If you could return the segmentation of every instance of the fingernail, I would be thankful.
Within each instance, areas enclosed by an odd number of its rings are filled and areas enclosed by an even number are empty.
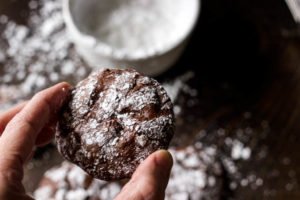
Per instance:
[[[69,84],[64,82],[56,85],[58,87],[60,87],[59,91],[57,91],[57,94],[52,103],[54,108],[53,115],[56,116],[61,108],[65,103],[68,98],[70,90],[70,88]]]
[[[160,150],[156,152],[156,155],[155,160],[157,165],[160,166],[164,167],[168,169],[172,167],[173,163],[173,159],[171,155],[168,151],[164,150]]]
[[[66,100],[69,95],[70,87],[68,83],[63,83],[64,85],[64,87],[62,87],[59,95],[59,105],[62,106]]]
[[[65,97],[69,95],[70,85],[68,83],[64,82],[63,85],[64,83],[64,87],[62,87],[61,92],[62,90],[62,95],[66,96]]]

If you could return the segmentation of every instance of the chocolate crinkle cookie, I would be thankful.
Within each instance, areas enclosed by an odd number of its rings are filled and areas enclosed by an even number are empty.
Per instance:
[[[93,74],[81,82],[72,90],[69,101],[63,108],[59,119],[56,136],[57,147],[60,153],[68,160],[78,165],[94,178],[105,180],[117,180],[130,177],[141,162],[152,153],[159,149],[167,149],[170,141],[174,133],[174,120],[173,107],[171,101],[163,87],[154,79],[144,76],[133,70],[107,69]]]
[[[44,175],[38,187],[34,193],[34,197],[38,200],[112,200],[121,190],[123,184],[116,182],[108,182],[94,179],[83,171],[83,170],[75,165],[65,161],[60,165],[53,168],[47,171]]]
[[[216,150],[210,147],[208,148],[196,148],[194,144],[189,146],[184,148],[178,149],[170,149],[171,154],[173,155],[174,163],[171,173],[169,182],[166,191],[166,195],[165,200],[220,200],[223,186],[222,171],[221,165],[216,160]]]

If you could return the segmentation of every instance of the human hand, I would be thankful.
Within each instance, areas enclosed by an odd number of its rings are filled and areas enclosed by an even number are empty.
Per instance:
[[[123,188],[119,195],[114,200],[164,200],[165,194],[165,190],[168,183],[169,178],[171,169],[173,164],[173,160],[171,154],[167,151],[161,150],[152,154],[144,161],[140,165],[135,172],[130,180]]]
[[[23,172],[23,166],[27,160],[31,157],[33,149],[35,145],[42,145],[51,141],[54,135],[55,131],[53,127],[56,124],[58,112],[65,101],[69,93],[69,85],[66,83],[61,83],[35,95],[30,101],[23,103],[0,115],[0,199],[11,200],[19,199],[29,200],[33,199],[27,195],[22,184]],[[164,200],[164,192],[167,185],[172,164],[172,156],[166,151],[158,151],[149,156],[138,168],[129,182],[124,187],[115,200]]]
[[[10,200],[23,199],[33,199],[26,195],[25,190],[22,184],[23,174],[23,165],[31,156],[35,145],[41,145],[49,142],[53,138],[54,132],[53,125],[56,123],[58,112],[69,94],[69,85],[66,83],[61,83],[35,95],[30,101],[23,103],[0,115],[0,195],[0,199]]]

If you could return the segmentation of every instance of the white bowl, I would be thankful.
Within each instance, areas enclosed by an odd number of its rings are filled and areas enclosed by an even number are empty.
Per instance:
[[[198,19],[200,7],[200,0],[63,0],[63,13],[64,17],[70,37],[74,42],[78,52],[88,64],[96,68],[133,68],[147,75],[157,75],[165,71],[176,62],[182,53],[187,43],[189,37]],[[111,2],[117,2],[122,6],[113,6]],[[124,17],[122,9],[131,9],[126,11]],[[150,18],[156,14],[156,17],[162,16],[160,18]],[[137,1],[140,5],[141,9],[137,8]],[[152,6],[154,9],[147,9],[147,6]],[[159,13],[151,13],[155,12],[151,10],[154,10]],[[102,13],[100,18],[98,13]],[[117,12],[120,14],[115,16]],[[141,23],[140,19],[144,20]],[[148,38],[155,38],[151,40]]]

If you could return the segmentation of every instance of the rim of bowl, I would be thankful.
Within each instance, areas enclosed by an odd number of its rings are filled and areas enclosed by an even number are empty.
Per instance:
[[[70,2],[73,0],[63,0],[63,16],[67,27],[77,42],[84,46],[89,48],[93,48],[96,53],[107,57],[111,57],[117,60],[125,60],[130,61],[143,60],[154,57],[163,55],[179,46],[182,42],[188,38],[193,31],[197,23],[200,14],[201,6],[201,0],[194,0],[196,4],[196,8],[195,13],[190,26],[186,30],[184,34],[177,38],[177,40],[164,48],[158,49],[150,52],[143,51],[143,54],[130,54],[118,49],[116,49],[105,43],[100,40],[100,39],[85,33],[79,30],[74,21],[70,9]]]

